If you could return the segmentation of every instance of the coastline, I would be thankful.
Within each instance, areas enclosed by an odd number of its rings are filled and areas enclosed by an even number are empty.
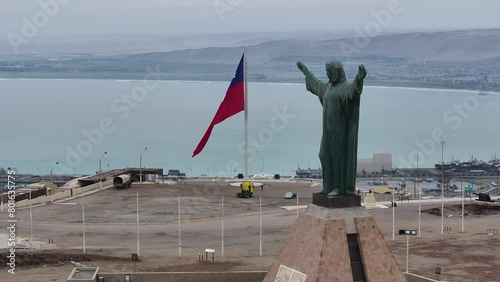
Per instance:
[[[454,88],[450,85],[444,84],[438,84],[430,85],[430,83],[421,83],[409,81],[368,81],[364,87],[384,89],[403,89],[419,91],[425,91],[429,90],[447,92],[456,92],[458,91],[467,93],[472,92],[479,92],[487,94],[500,94],[500,89],[495,89],[481,90],[470,88]],[[16,80],[23,81],[47,81],[51,80],[56,81],[112,81],[126,83],[141,82],[145,79],[139,79],[140,76],[122,77],[104,77],[100,78],[96,77],[90,77],[80,76],[60,78],[51,76],[44,77],[38,76],[15,76],[13,77],[0,77],[0,81],[12,81]],[[166,83],[226,83],[229,81],[218,79],[209,80],[205,79],[188,79],[176,78],[174,79],[159,79],[155,81]],[[251,81],[248,83],[260,85],[303,85],[303,82],[295,80],[257,80]]]

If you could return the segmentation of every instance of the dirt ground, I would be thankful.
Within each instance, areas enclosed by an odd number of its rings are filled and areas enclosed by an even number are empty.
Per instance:
[[[225,182],[205,181],[189,181],[173,185],[137,185],[125,190],[109,189],[85,196],[85,231],[86,253],[83,253],[82,197],[63,202],[33,207],[33,250],[29,249],[30,228],[29,209],[18,210],[16,236],[22,239],[26,249],[17,249],[16,276],[7,273],[6,261],[7,249],[2,249],[0,257],[0,281],[65,281],[73,268],[71,261],[77,261],[86,266],[99,266],[102,272],[268,270],[297,218],[297,212],[286,210],[281,206],[295,206],[298,202],[282,198],[287,191],[298,193],[300,206],[311,203],[312,192],[319,190],[310,183],[266,182],[264,188],[256,187],[255,198],[241,199],[234,197],[240,189]],[[444,281],[500,281],[500,235],[486,235],[486,229],[500,229],[500,210],[495,210],[495,204],[481,203],[468,201],[466,207],[467,214],[464,219],[465,232],[461,233],[461,202],[445,203],[444,226],[448,229],[441,235],[440,201],[422,204],[420,236],[411,236],[410,241],[409,272],[433,278],[435,267],[441,267],[442,273],[439,278]],[[406,236],[396,235],[392,241],[392,208],[370,210],[402,268],[406,271]],[[395,229],[418,229],[418,203],[399,203],[395,211]],[[137,253],[137,191],[139,195],[139,231],[140,261],[134,264],[131,260],[131,253]],[[208,248],[216,249],[215,263],[198,261],[198,255]],[[259,255],[259,196],[262,196],[262,256]],[[222,196],[224,196],[224,258],[222,254]],[[179,249],[178,199],[181,203],[181,249]],[[0,222],[7,226],[7,215],[4,211],[0,216]],[[0,233],[6,234],[2,226]]]

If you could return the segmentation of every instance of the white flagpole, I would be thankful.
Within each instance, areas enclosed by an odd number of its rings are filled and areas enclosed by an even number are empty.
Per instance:
[[[296,201],[296,208],[297,220],[299,217],[299,197],[297,192]]]
[[[244,164],[244,179],[247,180],[249,179],[248,170],[248,96],[247,63],[247,56],[246,54],[247,48],[245,45],[244,54],[244,137],[245,141]]]
[[[410,273],[408,272],[409,270],[409,237],[411,236],[407,235],[407,246],[406,261],[406,273]]]
[[[33,229],[32,212],[32,207],[31,203],[32,197],[32,189],[30,185],[29,196],[29,205],[30,223],[30,235],[31,233],[30,242],[30,248],[32,252],[33,244],[32,246],[33,238]]]
[[[417,190],[419,203],[418,214],[418,238],[421,238],[421,198],[419,184],[419,169],[418,171],[419,165],[419,158],[418,160],[419,150],[417,153]]]
[[[3,182],[0,176],[0,211],[1,211],[5,210],[3,208],[3,195],[2,197],[3,191]],[[37,174],[38,176],[38,173]]]
[[[441,235],[445,234],[444,233],[444,185],[444,146],[445,142],[443,137],[441,138],[442,152],[442,161],[441,166],[442,164],[441,171],[441,215]]]
[[[393,198],[392,203],[392,241],[395,241],[395,196],[395,192],[393,188],[392,194]]]
[[[137,255],[139,258],[140,254],[140,238],[139,219],[139,194],[137,190],[137,199],[136,197],[137,205]]]
[[[221,256],[224,257],[224,196],[222,196],[221,210],[222,212],[222,243]]]
[[[259,201],[259,226],[260,230],[259,234],[259,244],[260,256],[262,256],[262,200],[262,196],[260,196]]]
[[[463,179],[461,179],[461,184],[462,200],[462,221],[461,219],[462,223],[462,233],[464,233],[464,200],[465,202],[464,194],[463,183]],[[498,186],[498,183],[497,184]]]
[[[179,258],[183,257],[182,256],[181,245],[181,208],[180,193],[178,196],[178,235],[179,243],[178,241],[179,249]]]
[[[86,233],[85,224],[85,203],[84,190],[82,186],[82,214],[83,232],[83,253],[86,253],[86,241],[85,237]]]

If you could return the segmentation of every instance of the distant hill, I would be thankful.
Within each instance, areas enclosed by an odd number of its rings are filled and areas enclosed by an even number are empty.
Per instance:
[[[331,40],[315,41],[307,40],[288,40],[270,41],[248,47],[248,55],[252,62],[260,63],[274,60],[284,57],[298,56],[315,57],[319,56],[324,57],[374,56],[393,57],[402,57],[417,60],[463,62],[490,59],[500,57],[500,29],[474,30],[425,33],[413,33],[382,35],[370,38],[370,43],[365,47],[358,48],[353,37]],[[220,47],[218,48],[208,48],[139,55],[170,62],[192,62],[229,63],[234,62],[234,57],[238,57],[242,51],[242,47]],[[347,44],[359,50],[359,53],[345,54],[342,43]]]
[[[338,59],[344,62],[348,77],[354,76],[360,63],[365,64],[370,72],[366,83],[381,85],[439,87],[490,90],[500,90],[500,29],[490,29],[423,33],[419,32],[382,35],[364,39],[368,44],[360,45],[354,37],[320,40],[278,40],[268,41],[248,46],[249,77],[254,81],[283,82],[302,81],[302,77],[294,64],[299,60],[303,61],[320,76],[324,75],[324,64],[331,59]],[[114,55],[81,55],[76,56],[60,55],[0,56],[0,77],[30,77],[123,78],[143,78],[147,66],[160,70],[158,76],[163,79],[226,80],[232,77],[236,65],[243,51],[243,46],[236,47],[217,47],[138,54]]]

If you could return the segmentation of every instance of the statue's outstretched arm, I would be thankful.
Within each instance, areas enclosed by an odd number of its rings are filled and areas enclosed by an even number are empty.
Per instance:
[[[306,86],[307,90],[316,95],[322,100],[322,97],[326,88],[326,83],[323,82],[316,78],[314,74],[311,72],[309,70],[303,63],[299,61],[297,64],[298,67],[302,72],[305,76],[306,80]]]
[[[355,91],[357,94],[361,94],[363,89],[364,80],[367,74],[367,71],[363,64],[361,64],[358,69],[358,73],[355,78],[353,83]]]
[[[309,70],[305,64],[299,61],[297,62],[297,66],[302,72],[306,77],[307,78],[313,74],[309,71]]]

